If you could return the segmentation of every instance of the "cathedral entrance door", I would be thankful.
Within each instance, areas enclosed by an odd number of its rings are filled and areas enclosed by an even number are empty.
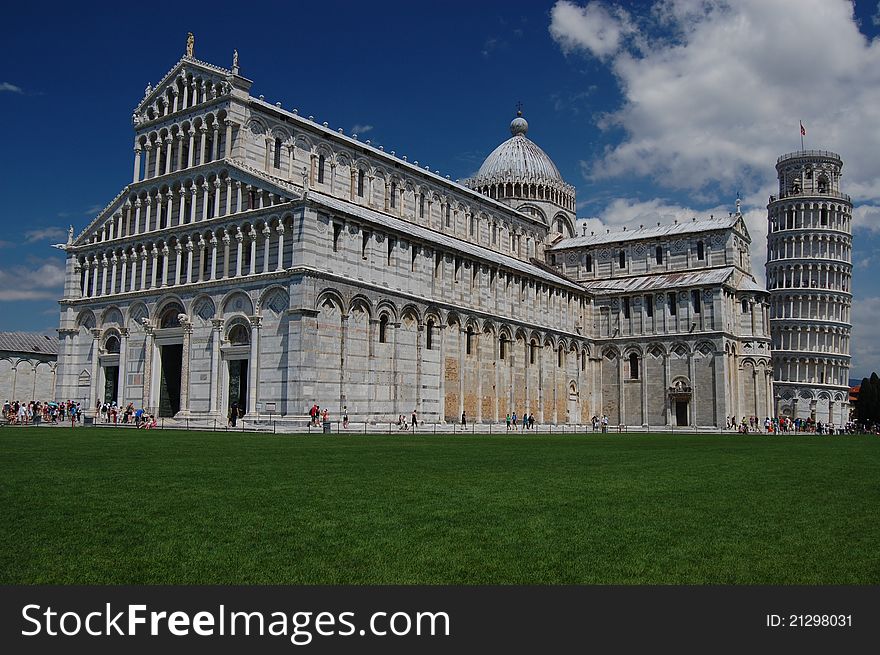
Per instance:
[[[675,402],[676,424],[678,426],[688,426],[688,401],[678,400]]]
[[[180,411],[181,374],[183,350],[182,344],[160,346],[160,355],[161,367],[159,391],[159,417],[172,417]]]
[[[112,402],[117,400],[118,390],[119,366],[108,366],[104,368],[104,378],[105,382],[104,387],[103,402]]]
[[[242,412],[246,412],[247,406],[248,372],[248,359],[236,359],[228,361],[229,373],[229,380],[227,410],[235,404],[239,407]]]

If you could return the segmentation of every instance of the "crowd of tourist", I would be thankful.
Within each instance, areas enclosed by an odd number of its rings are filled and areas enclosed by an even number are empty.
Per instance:
[[[70,423],[72,428],[83,423],[84,411],[80,403],[73,401],[64,401],[60,402],[35,400],[26,402],[6,400],[3,405],[2,417],[7,424],[23,426],[30,425],[54,425]],[[142,409],[135,409],[134,404],[130,402],[123,411],[114,402],[96,403],[96,421],[111,424],[132,424],[139,428],[151,429],[157,426],[156,417],[147,413]]]
[[[833,435],[838,434],[851,434],[861,431],[857,423],[850,421],[842,425],[837,425],[831,422],[817,421],[811,418],[767,417],[762,421],[756,416],[743,416],[738,424],[737,417],[727,417],[727,429],[736,429],[738,433],[744,434],[753,433],[780,434],[800,433]]]

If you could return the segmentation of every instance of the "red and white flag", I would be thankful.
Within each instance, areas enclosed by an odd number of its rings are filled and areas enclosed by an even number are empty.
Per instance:
[[[800,128],[801,136],[805,136],[806,135],[806,131],[804,126],[803,125],[801,121],[800,124]]]

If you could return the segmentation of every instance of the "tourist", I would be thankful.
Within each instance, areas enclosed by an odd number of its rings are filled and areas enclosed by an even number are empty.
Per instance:
[[[418,426],[417,415],[415,408],[412,412],[411,419],[411,424],[414,430]]]
[[[517,424],[517,420],[518,420],[515,410],[512,414],[511,420],[514,432],[518,430]]]
[[[467,427],[466,414],[463,410],[461,417],[461,424],[463,427]]]
[[[343,406],[343,429],[347,429],[349,425],[349,419],[347,411],[347,406]]]
[[[506,429],[509,433],[511,426],[511,418],[510,413],[506,413]]]
[[[75,428],[77,417],[77,407],[70,402],[69,409],[69,415],[71,424],[71,428]]]

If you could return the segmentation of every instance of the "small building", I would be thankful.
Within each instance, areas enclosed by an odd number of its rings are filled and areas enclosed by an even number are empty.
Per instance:
[[[58,340],[56,336],[29,332],[0,332],[0,403],[7,401],[55,400],[56,367],[58,354]]]

